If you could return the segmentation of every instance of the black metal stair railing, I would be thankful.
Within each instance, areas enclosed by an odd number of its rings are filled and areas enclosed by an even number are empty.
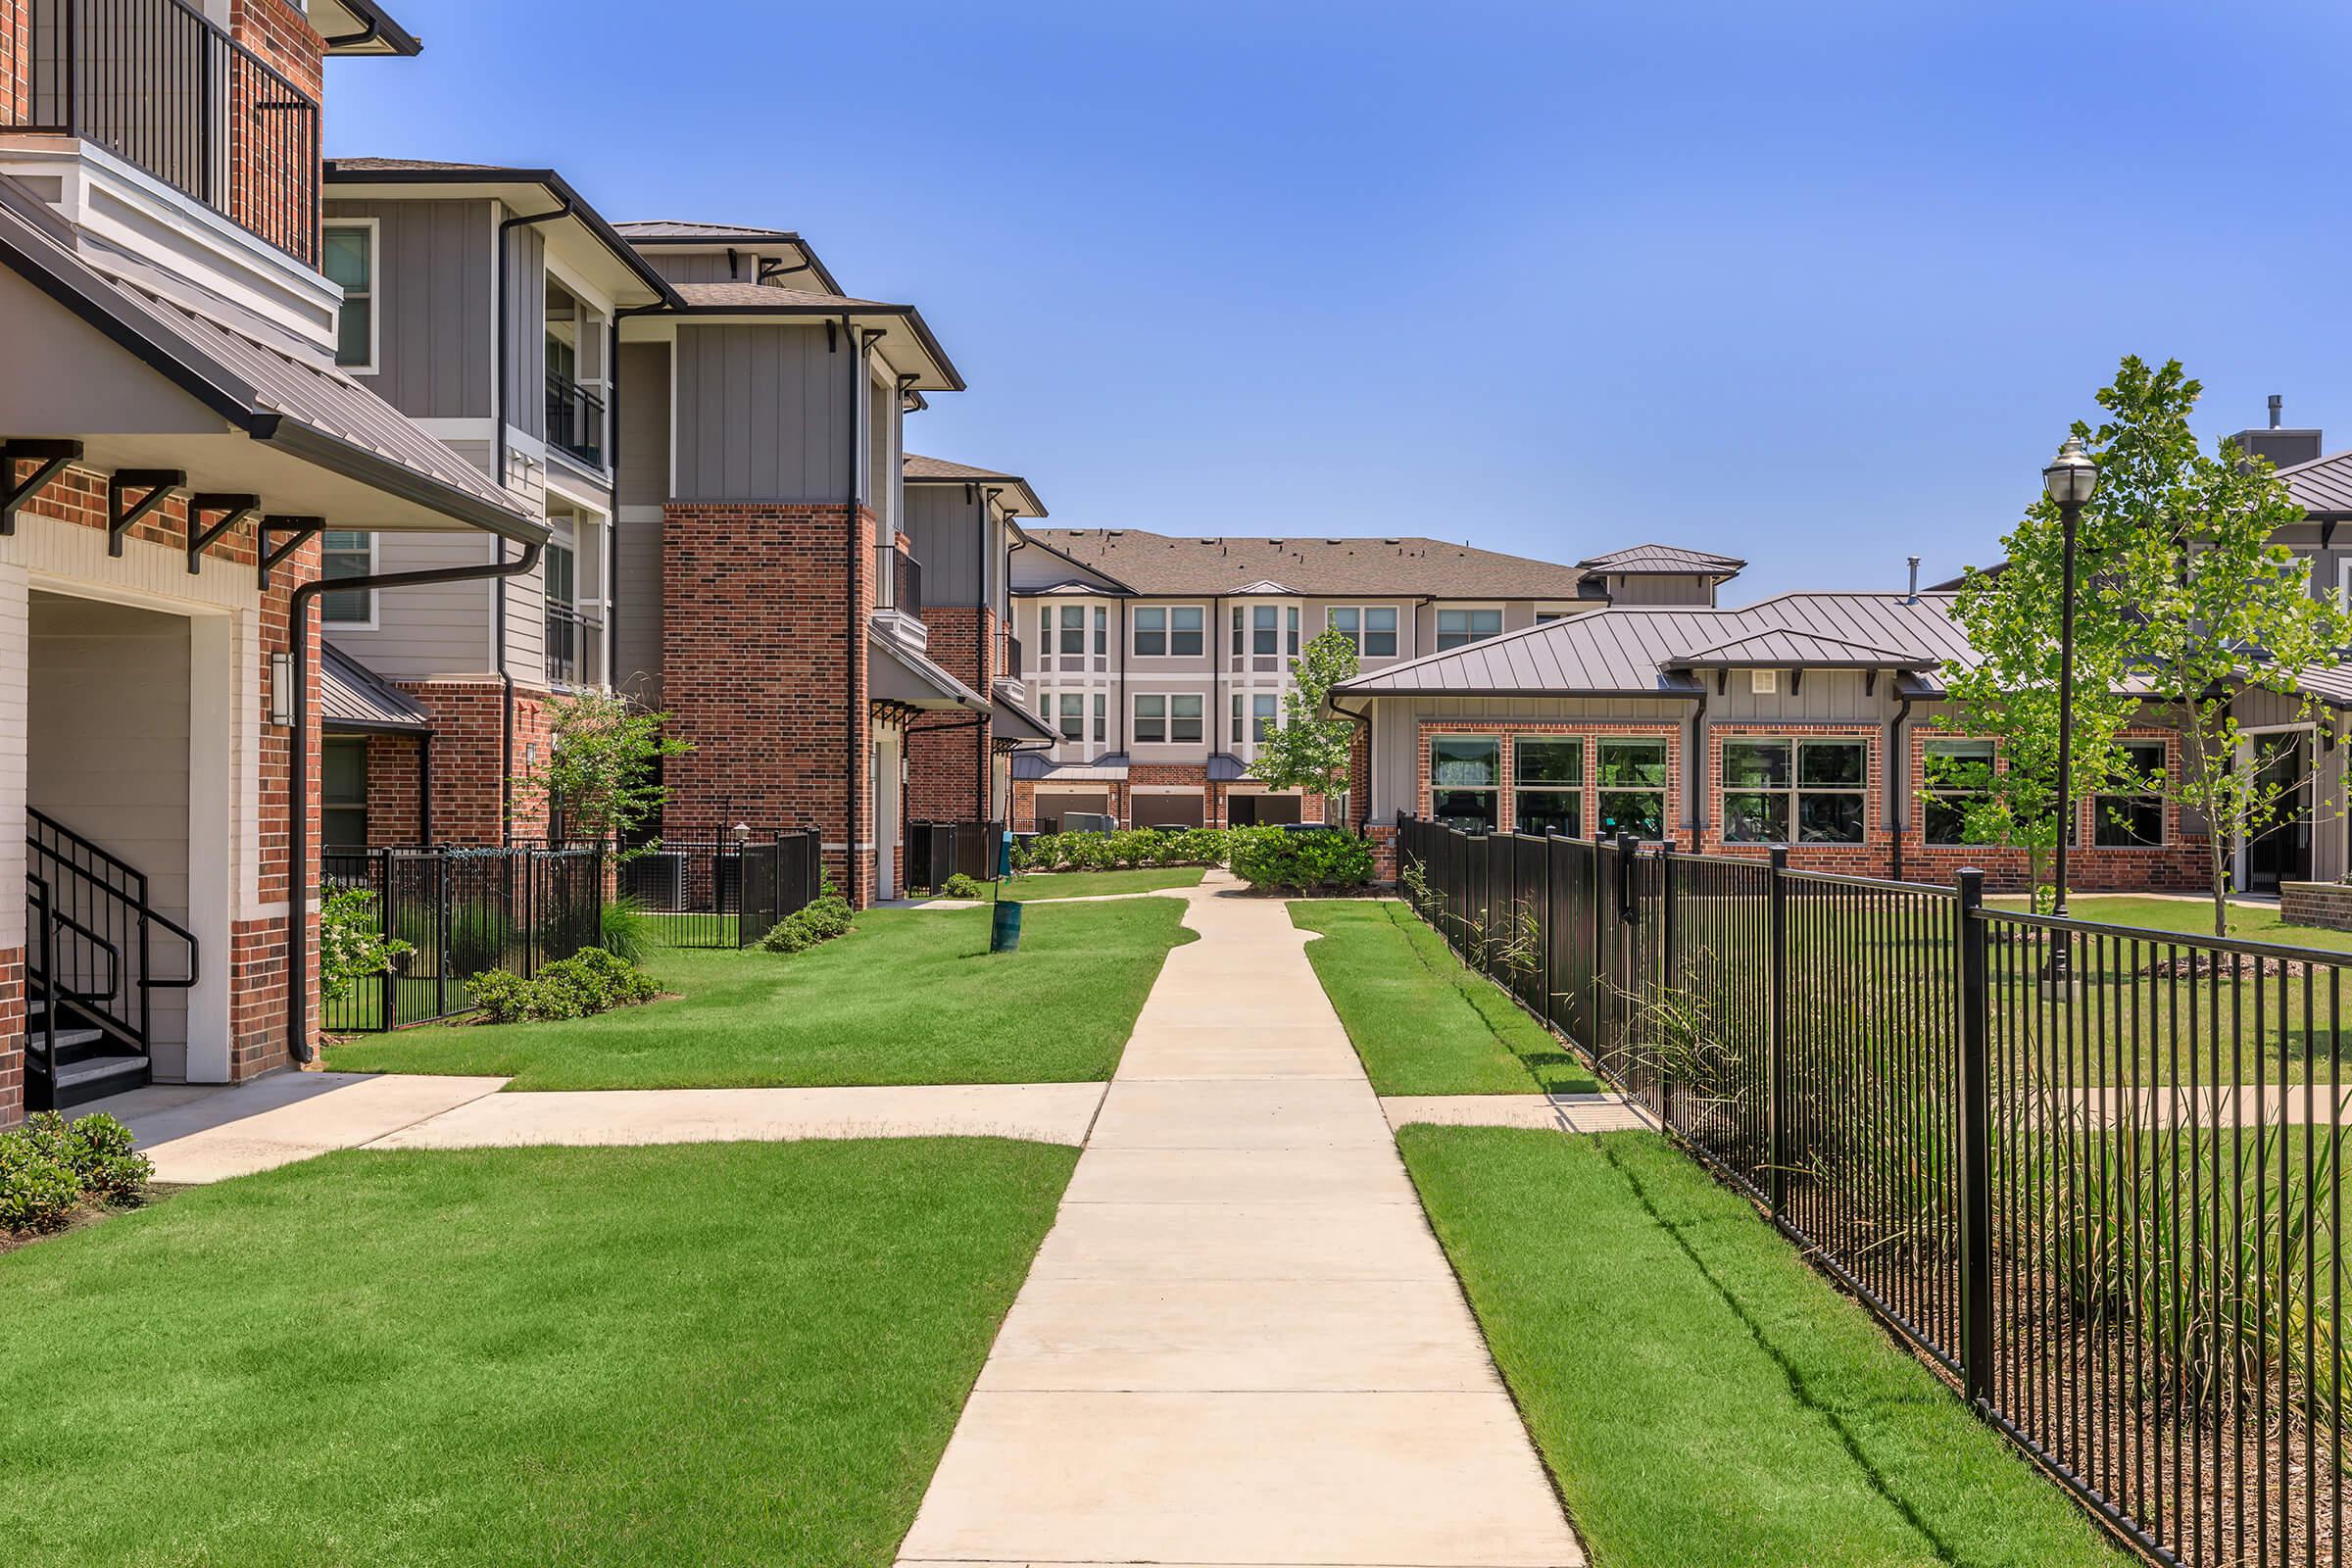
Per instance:
[[[154,909],[146,874],[38,809],[27,809],[27,897],[43,909],[41,973],[27,976],[35,995],[54,996],[60,1007],[143,1057],[153,1054],[153,992],[193,987],[199,979],[199,944],[191,930]],[[158,938],[185,948],[184,974],[158,974],[155,952]],[[99,986],[92,978],[102,956],[108,959],[107,983]]]

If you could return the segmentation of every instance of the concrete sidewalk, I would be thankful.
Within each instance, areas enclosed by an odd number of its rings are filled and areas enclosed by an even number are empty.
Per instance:
[[[1190,895],[1187,921],[1202,940],[1174,950],[1149,999],[1047,1242],[1005,1323],[902,1549],[902,1564],[1208,1564],[1539,1568],[1584,1559],[1400,1164],[1387,1121],[1280,901],[1236,897],[1216,874]]]

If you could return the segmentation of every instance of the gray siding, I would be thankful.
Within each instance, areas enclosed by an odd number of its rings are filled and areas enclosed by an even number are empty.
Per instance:
[[[1874,693],[1865,692],[1866,678],[1861,672],[1818,669],[1804,672],[1799,691],[1790,692],[1791,678],[1788,669],[1776,671],[1776,692],[1754,693],[1749,669],[1732,669],[1723,693],[1713,691],[1715,671],[1698,672],[1709,689],[1707,715],[1710,722],[1885,722],[1893,715],[1892,674],[1881,672]]]
[[[1669,605],[1674,606],[1710,607],[1715,603],[1712,581],[1702,576],[1635,575],[1610,579],[1611,599],[1616,604],[1640,606]]]
[[[846,351],[829,352],[822,324],[802,325],[680,325],[676,365],[677,500],[692,502],[768,501],[808,504],[843,501],[853,479],[848,449],[854,413],[849,381],[857,358]]]
[[[981,502],[967,498],[964,485],[916,485],[906,488],[906,527],[923,569],[923,593],[926,604],[949,606],[977,606],[983,602]]]
[[[723,252],[708,254],[676,254],[665,246],[643,247],[640,252],[660,274],[672,283],[702,283],[756,280],[760,259],[751,250],[738,251],[738,268],[731,272],[727,256]],[[802,286],[814,287],[808,274],[795,273],[779,282],[796,282]]]
[[[620,351],[619,448],[618,485],[620,505],[658,506],[669,499],[670,378],[668,347],[662,343],[625,344]]]
[[[662,570],[663,524],[659,510],[626,507],[618,523],[614,666],[612,679],[614,688],[656,708],[660,706],[662,687],[662,642],[663,626]]]
[[[329,625],[323,628],[325,638],[380,675],[396,679],[491,673],[494,662],[491,650],[492,596],[488,581],[470,580],[376,592],[376,631]],[[487,564],[493,559],[494,543],[477,534],[387,533],[377,535],[377,569],[389,572]]]
[[[368,384],[403,413],[416,418],[489,417],[494,378],[492,320],[495,306],[492,284],[493,205],[486,201],[329,202],[325,218],[374,219],[379,225],[376,294],[379,368]]]
[[[507,257],[509,314],[507,336],[509,341],[507,422],[530,436],[545,438],[546,430],[546,281],[544,233],[535,226],[523,226],[507,231]]]
[[[1516,724],[1592,721],[1685,723],[1690,715],[1690,703],[1625,699],[1552,700],[1530,698],[1388,698],[1374,701],[1371,822],[1393,822],[1397,810],[1415,810],[1418,799],[1417,726],[1421,720],[1439,718],[1489,721],[1501,728]]]

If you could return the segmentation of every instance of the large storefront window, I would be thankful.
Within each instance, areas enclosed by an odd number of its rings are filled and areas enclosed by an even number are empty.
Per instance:
[[[1523,736],[1514,741],[1514,821],[1518,832],[1537,835],[1555,833],[1575,837],[1583,835],[1584,742],[1580,739]]]
[[[2160,741],[2120,743],[2125,768],[2117,780],[2115,792],[2098,794],[2093,800],[2093,845],[2103,848],[2159,847],[2163,842],[2163,798],[2159,792],[2165,773],[2165,745]]]
[[[1625,832],[1649,841],[1665,838],[1665,805],[1668,774],[1667,746],[1663,740],[1605,740],[1597,744],[1597,825],[1604,835],[1612,837]]]
[[[1431,816],[1453,828],[1481,832],[1494,831],[1499,824],[1499,741],[1494,739],[1443,736],[1431,739]]]
[[[1861,843],[1864,833],[1867,748],[1861,741],[1727,740],[1723,747],[1723,833],[1727,843]]]

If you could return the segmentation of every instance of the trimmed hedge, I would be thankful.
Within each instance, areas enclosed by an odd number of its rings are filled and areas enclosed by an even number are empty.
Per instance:
[[[135,1151],[132,1133],[110,1114],[92,1113],[70,1122],[54,1111],[32,1115],[21,1128],[0,1135],[0,1231],[28,1235],[61,1228],[84,1202],[116,1203],[137,1200],[153,1174],[152,1160]]]
[[[1125,829],[1110,834],[1061,833],[1041,835],[1015,847],[1016,871],[1101,870],[1151,867],[1223,864],[1232,835],[1224,829]]]
[[[791,954],[803,952],[847,933],[852,928],[852,912],[846,900],[836,894],[828,893],[780,920],[762,937],[760,946],[766,952]]]
[[[650,1001],[660,993],[656,983],[633,964],[603,948],[587,948],[567,958],[543,966],[536,977],[527,980],[506,969],[478,972],[467,981],[468,997],[492,1024],[573,1019]]]
[[[1369,886],[1375,873],[1371,841],[1338,830],[1296,832],[1274,827],[1232,830],[1231,867],[1235,875],[1253,887],[1309,893],[1353,890]]]

